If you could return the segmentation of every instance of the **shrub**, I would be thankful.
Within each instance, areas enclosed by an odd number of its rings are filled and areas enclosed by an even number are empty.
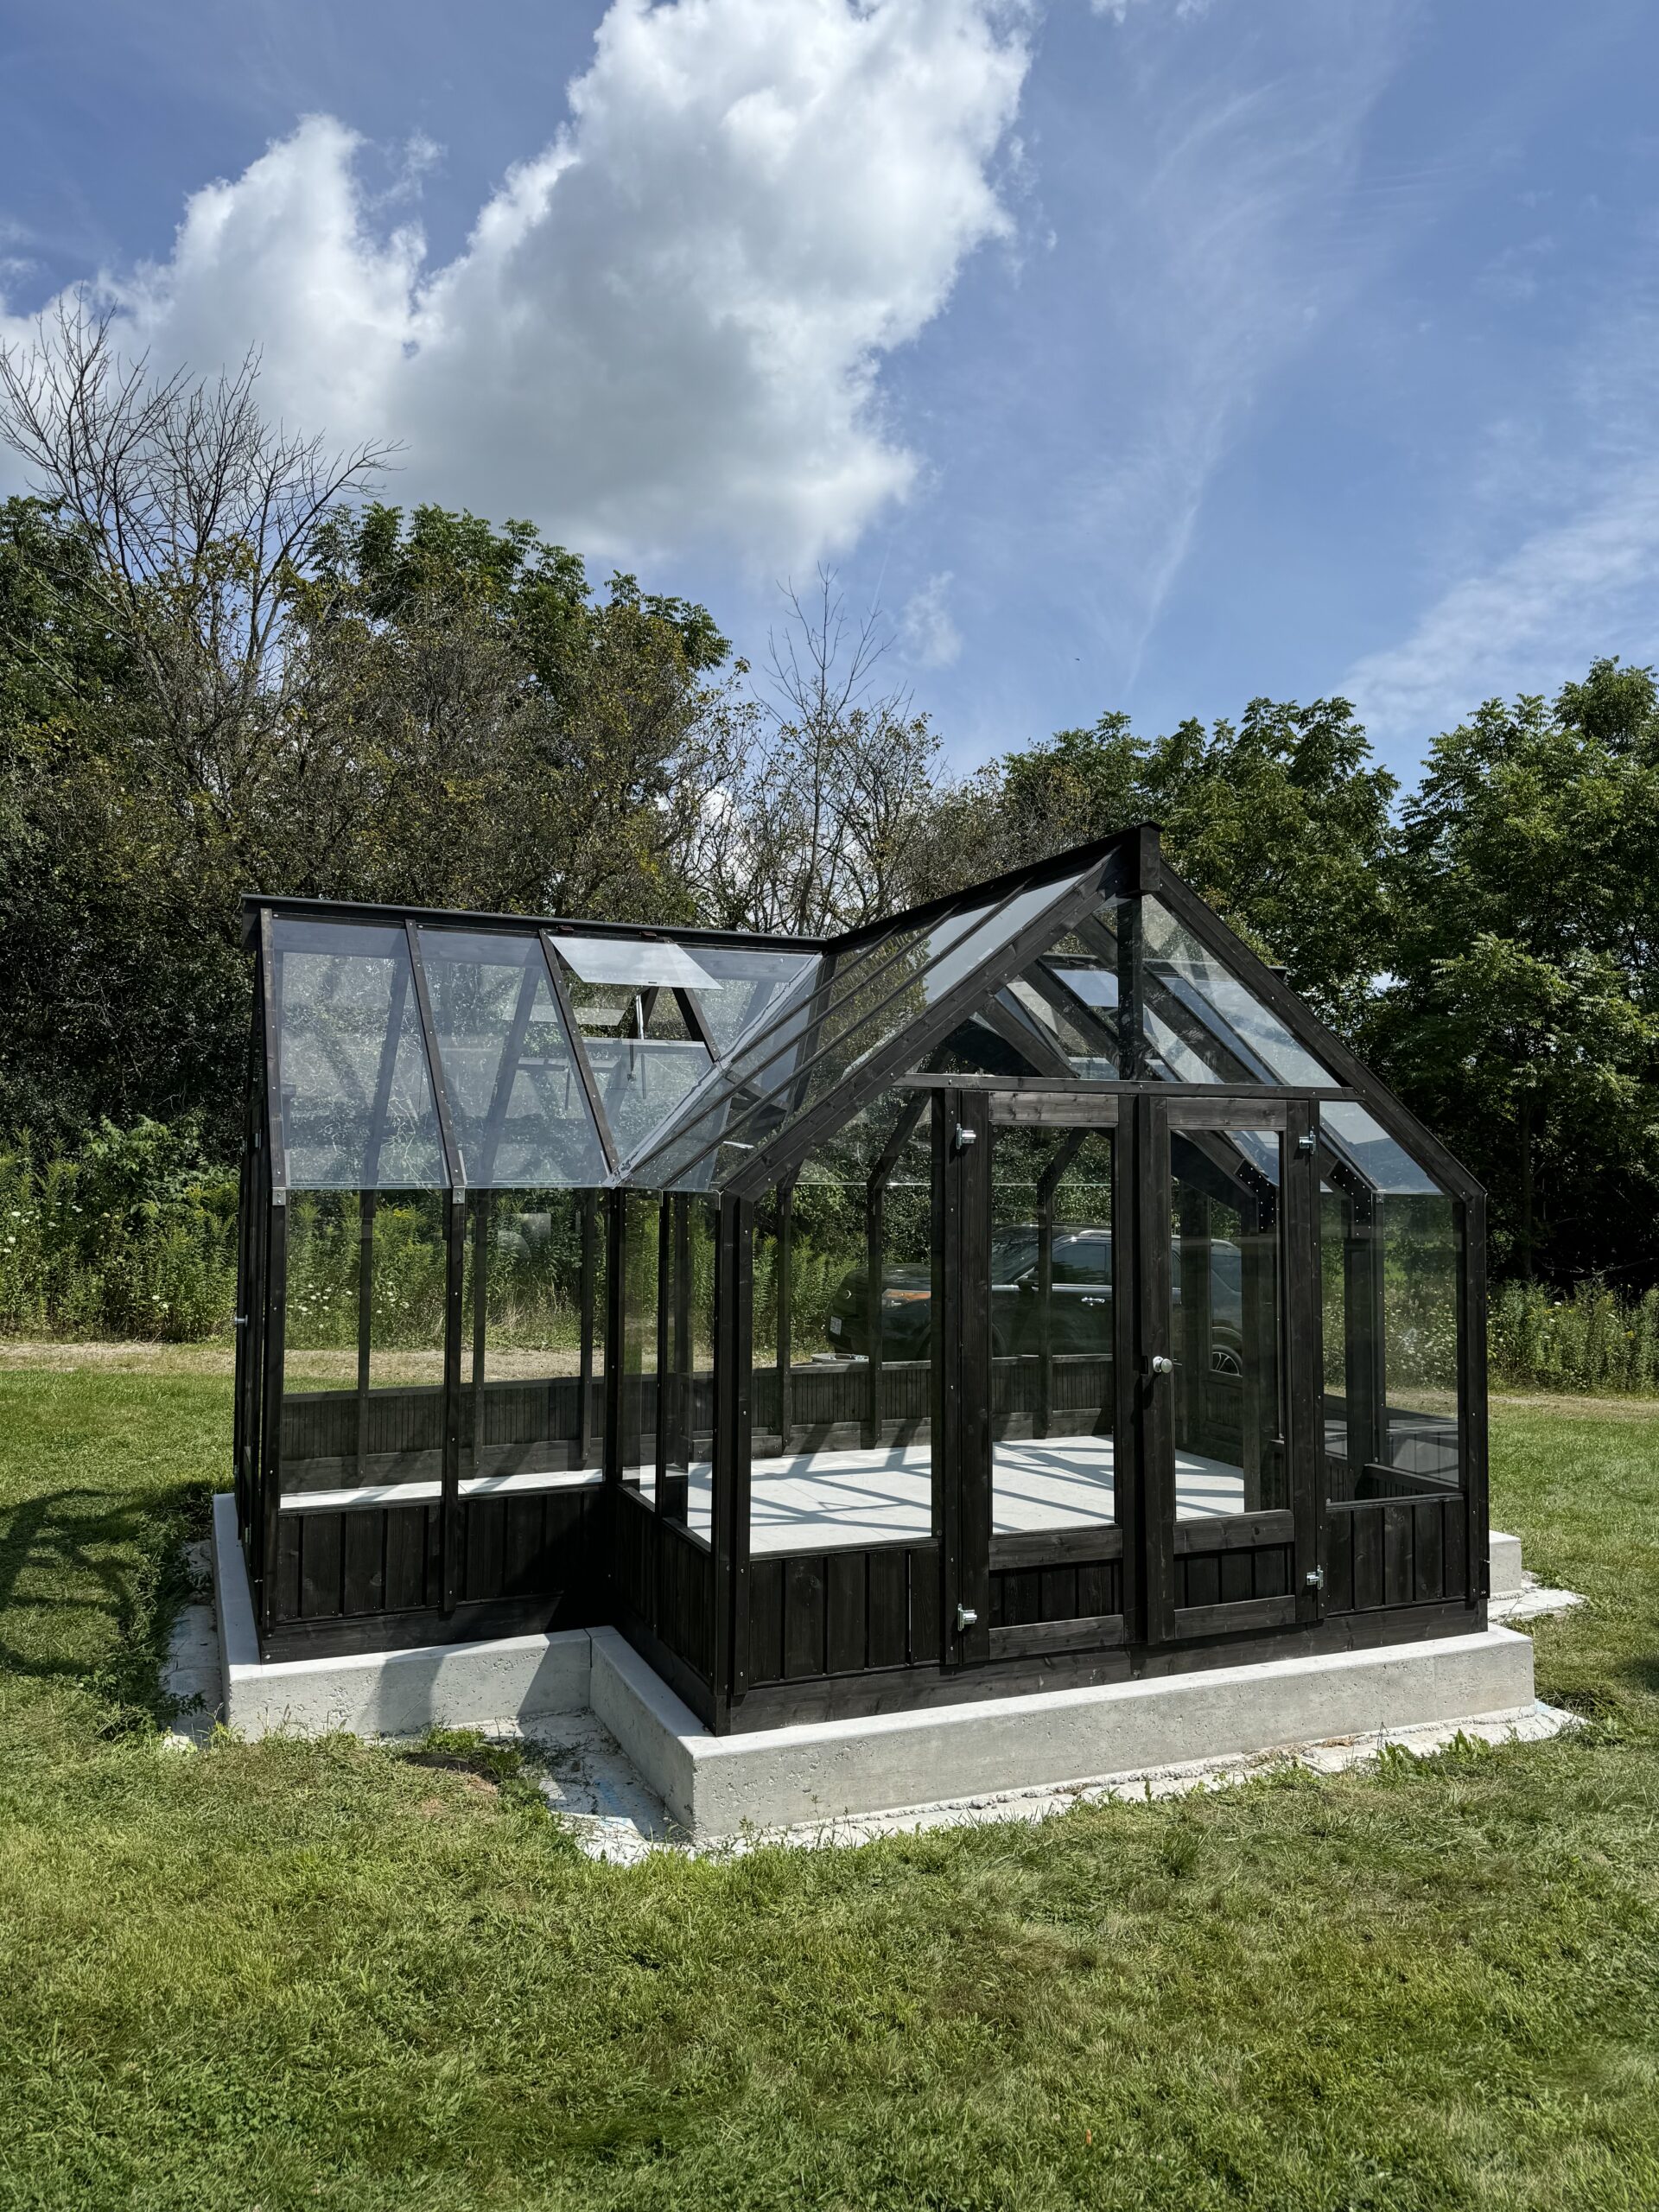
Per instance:
[[[69,1158],[38,1163],[26,1135],[0,1158],[0,1328],[9,1333],[196,1340],[229,1331],[235,1293],[236,1184],[204,1160],[194,1128],[142,1120],[124,1130],[105,1120]]]
[[[1650,1393],[1659,1389],[1659,1288],[1625,1300],[1599,1279],[1580,1283],[1564,1298],[1535,1283],[1510,1282],[1498,1287],[1492,1299],[1490,1332],[1491,1369],[1494,1380],[1570,1391]]]

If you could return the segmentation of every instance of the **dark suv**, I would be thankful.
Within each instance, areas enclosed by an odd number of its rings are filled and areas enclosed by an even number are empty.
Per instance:
[[[1073,1224],[1052,1231],[1052,1287],[1050,1342],[1055,1354],[1100,1353],[1109,1350],[1112,1294],[1112,1231],[1101,1224]],[[998,1230],[992,1239],[991,1261],[993,1351],[997,1357],[1033,1352],[1039,1348],[1039,1230],[1034,1224]],[[931,1274],[926,1264],[895,1264],[886,1270],[882,1303],[882,1350],[886,1360],[925,1359],[931,1352]],[[1216,1239],[1210,1245],[1211,1366],[1219,1372],[1240,1372],[1242,1305],[1240,1249],[1230,1240]],[[860,1268],[843,1277],[833,1300],[827,1329],[834,1350],[851,1355],[868,1355],[868,1274]],[[1172,1296],[1178,1308],[1180,1298],[1179,1250],[1172,1243]]]

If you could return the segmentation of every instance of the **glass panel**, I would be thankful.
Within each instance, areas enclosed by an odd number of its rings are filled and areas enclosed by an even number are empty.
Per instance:
[[[723,1143],[714,1179],[722,1181],[745,1162],[748,1153],[791,1125],[873,1052],[899,1033],[1086,878],[1083,875],[1046,880],[992,904],[986,902],[894,939],[887,938],[836,970],[827,988],[790,1016],[794,1027],[786,1058],[772,1061],[769,1041],[753,1047],[753,1101],[734,1113],[728,1099],[703,1114],[645,1165],[654,1179],[676,1180],[702,1153]]]
[[[664,1199],[659,1251],[662,1291],[658,1343],[663,1411],[658,1468],[662,1512],[676,1519],[688,1522],[706,1541],[711,1539],[715,1403],[715,1282],[719,1223],[718,1203],[676,1193]]]
[[[1336,1079],[1268,1007],[1155,897],[1141,899],[1148,1016],[1154,1016],[1166,1035],[1172,1032],[1203,1060],[1212,1064],[1230,1080],[1251,1080],[1300,1085],[1336,1087]],[[1165,1041],[1147,1021],[1147,1038],[1162,1050]]]
[[[1439,1185],[1358,1103],[1337,1101],[1320,1105],[1320,1129],[1341,1158],[1357,1166],[1364,1180],[1381,1192],[1439,1195]]]
[[[1172,1133],[1171,1308],[1177,1519],[1190,1520],[1281,1508],[1289,1503],[1284,1437],[1279,1135],[1253,1130]],[[1269,1173],[1262,1164],[1270,1147]]]
[[[1391,1195],[1382,1199],[1387,1458],[1394,1492],[1459,1486],[1461,1464],[1457,1350],[1461,1238],[1456,1203],[1445,1196]]]
[[[290,1189],[436,1187],[447,1181],[438,1120],[420,1027],[405,938],[402,929],[277,918],[273,922],[282,1121]]]
[[[790,992],[808,992],[820,955],[720,946],[698,947],[697,960],[712,982],[696,991],[697,1006],[721,1054],[730,1054],[741,1039],[763,1020],[776,1016]]]
[[[588,1051],[601,1104],[620,1157],[625,1161],[645,1145],[713,1065],[706,1048],[697,1042],[629,1038],[588,1039]]]
[[[754,1245],[751,1548],[755,1556],[930,1537],[933,1529],[930,1384],[933,1268],[930,1102],[887,1092],[807,1157],[792,1187],[771,1193],[758,1214]]]
[[[666,1200],[657,1193],[629,1192],[622,1195],[624,1256],[622,1307],[620,1454],[623,1482],[654,1503],[657,1492],[658,1346],[660,1246]]]
[[[993,1382],[992,1533],[998,1535],[1109,1522],[1114,1519],[1113,1198],[1114,1133],[1108,1129],[996,1128],[993,1130],[991,1279]],[[1117,1569],[1103,1562],[1075,1571],[1089,1581],[1070,1611],[1095,1615],[1121,1610],[1121,1600],[1105,1587]],[[999,1618],[1005,1623],[1030,1618],[1017,1585],[1000,1592]]]
[[[606,1243],[603,1201],[597,1192],[554,1188],[479,1192],[470,1199],[467,1278],[463,1478],[485,1491],[528,1476],[596,1476],[603,1462]]]
[[[283,1326],[283,1399],[300,1391],[356,1391],[363,1299],[365,1215],[375,1202],[350,1192],[304,1191],[288,1200],[288,1294]],[[283,1452],[284,1484],[313,1480],[309,1463],[316,1458],[340,1459],[340,1437],[324,1438],[320,1408],[296,1427],[292,1451]],[[355,1453],[356,1440],[346,1438],[344,1455]]]
[[[709,969],[686,949],[675,944],[629,938],[609,938],[550,934],[550,942],[576,976],[588,982],[620,983],[644,988],[652,986],[711,988],[714,980]]]
[[[900,929],[887,931],[821,970],[811,990],[798,988],[766,1026],[737,1054],[712,1088],[710,1103],[645,1165],[654,1182],[674,1184],[725,1135],[743,1150],[753,1150],[779,1125],[789,1095],[804,1095],[805,1077],[797,1074],[803,1063],[815,1063],[890,993],[899,989],[918,960],[954,942],[971,928],[982,908],[957,913],[930,929]]]
[[[318,1505],[322,1495],[414,1485],[413,1502],[438,1496],[442,1459],[447,1192],[410,1192],[390,1196],[367,1193],[295,1198],[289,1203],[288,1333],[284,1354],[283,1495]]]
[[[588,1186],[603,1184],[608,1171],[538,943],[533,939],[423,928],[420,941],[453,1125],[470,1185]]]

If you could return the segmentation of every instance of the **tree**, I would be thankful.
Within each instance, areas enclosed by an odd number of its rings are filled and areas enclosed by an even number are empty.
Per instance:
[[[811,936],[855,927],[902,905],[918,874],[931,817],[938,744],[931,725],[902,688],[877,691],[876,671],[889,643],[876,610],[855,625],[829,570],[821,569],[810,599],[785,586],[785,621],[770,636],[764,686],[731,721],[724,779],[703,814],[687,861],[705,916],[718,925]]]
[[[683,856],[726,761],[731,697],[715,673],[729,650],[705,609],[616,576],[596,594],[578,558],[518,523],[499,531],[471,515],[348,505],[378,457],[366,448],[342,456],[271,429],[257,407],[257,362],[219,380],[158,379],[114,358],[107,327],[67,315],[35,353],[0,355],[0,433],[30,464],[36,494],[0,508],[0,1117],[59,1141],[98,1120],[203,1114],[213,1141],[232,1141],[241,1078],[247,995],[237,913],[244,889],[670,919],[692,915]]]
[[[1389,944],[1390,922],[1383,868],[1395,779],[1372,763],[1364,733],[1345,700],[1317,701],[1310,707],[1256,699],[1237,723],[1185,721],[1168,735],[1144,741],[1120,712],[1001,760],[941,798],[934,833],[927,843],[928,888],[944,888],[1147,821],[1158,821],[1173,865],[1258,949],[1288,969],[1290,982],[1339,1027],[1354,1026]]]
[[[1408,801],[1392,874],[1398,931],[1389,969],[1365,1026],[1365,1043],[1403,1096],[1452,1141],[1491,1190],[1494,1251],[1501,1265],[1564,1281],[1594,1269],[1642,1281],[1659,1272],[1659,702],[1652,671],[1603,658],[1549,706],[1541,696],[1487,702],[1470,721],[1437,740],[1422,788]]]

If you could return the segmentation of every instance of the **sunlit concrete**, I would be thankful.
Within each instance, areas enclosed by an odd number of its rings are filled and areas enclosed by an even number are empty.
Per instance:
[[[931,1529],[931,1447],[923,1444],[807,1452],[753,1460],[751,1477],[751,1550],[756,1555],[927,1538]],[[1114,1519],[1114,1446],[1111,1438],[1077,1436],[995,1444],[993,1453],[993,1532],[1009,1535],[1091,1526]],[[1178,1515],[1183,1519],[1211,1517],[1245,1510],[1243,1473],[1222,1462],[1183,1451],[1177,1455]],[[689,1489],[689,1525],[707,1541],[711,1529],[711,1476],[707,1464],[692,1468]]]

